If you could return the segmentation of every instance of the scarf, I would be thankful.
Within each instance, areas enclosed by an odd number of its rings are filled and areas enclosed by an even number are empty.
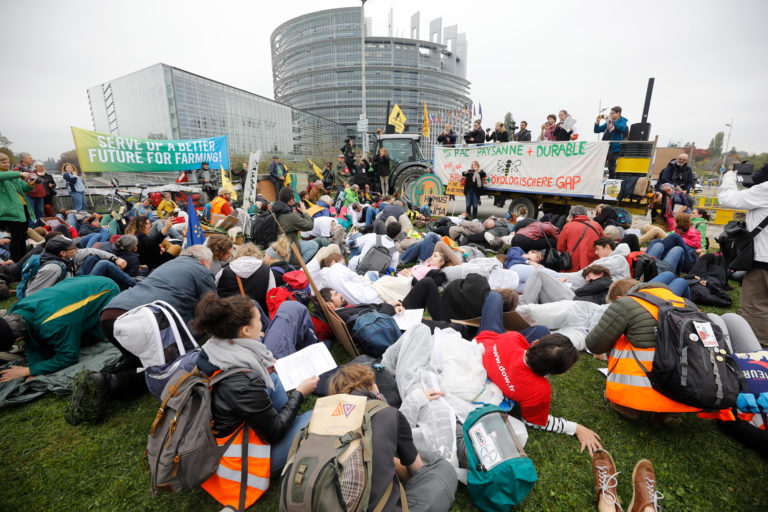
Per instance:
[[[482,178],[480,172],[480,170],[476,171],[473,171],[473,174],[472,179],[475,183],[476,188],[482,188]]]
[[[235,368],[248,368],[258,373],[269,389],[275,389],[267,368],[274,366],[274,359],[272,354],[261,341],[243,338],[223,339],[213,337],[201,348],[208,356],[209,362],[223,370]]]

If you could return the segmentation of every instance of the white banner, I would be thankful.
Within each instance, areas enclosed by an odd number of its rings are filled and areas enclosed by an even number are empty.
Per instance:
[[[260,157],[260,151],[250,153],[248,164],[248,172],[245,183],[245,189],[243,193],[243,207],[247,210],[255,200],[258,185],[257,182],[258,169]]]
[[[609,143],[604,142],[571,141],[567,142],[545,142],[527,143],[513,142],[462,148],[435,147],[434,172],[444,184],[461,181],[463,172],[467,171],[474,161],[478,161],[480,169],[486,172],[485,188],[491,190],[524,192],[601,198],[603,193],[603,170]]]

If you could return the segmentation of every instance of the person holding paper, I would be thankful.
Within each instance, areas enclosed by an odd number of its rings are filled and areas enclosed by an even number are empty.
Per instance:
[[[603,125],[599,122],[606,117],[601,115],[597,116],[593,130],[596,133],[603,133],[603,141],[622,141],[627,138],[628,122],[621,114],[623,109],[619,106],[614,106],[610,111],[610,116]],[[615,179],[616,165],[621,146],[618,142],[611,142],[606,161],[609,173],[609,179]]]
[[[570,116],[566,110],[561,110],[558,115],[559,120],[554,129],[552,134],[555,141],[569,141],[574,132],[574,127],[576,120],[571,116]]]
[[[220,371],[239,368],[248,369],[225,378],[212,387],[211,408],[217,439],[231,436],[244,422],[248,428],[250,443],[257,438],[270,445],[270,474],[278,475],[285,464],[294,437],[310,421],[311,413],[297,414],[305,397],[316,389],[318,376],[308,378],[301,382],[288,398],[279,377],[274,371],[275,360],[272,353],[262,341],[264,336],[260,310],[250,298],[241,295],[233,296],[222,299],[213,294],[207,294],[197,305],[193,324],[196,329],[212,336],[202,348],[197,363],[197,369],[210,378]]]

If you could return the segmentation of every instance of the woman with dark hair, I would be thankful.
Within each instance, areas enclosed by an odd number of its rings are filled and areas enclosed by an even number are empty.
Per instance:
[[[133,218],[129,223],[126,229],[126,234],[134,234],[138,240],[138,251],[141,264],[147,266],[151,271],[175,257],[170,251],[161,252],[161,245],[172,226],[172,222],[170,219],[166,220],[161,230],[150,236],[152,224],[149,218],[140,215]]]
[[[209,292],[197,305],[193,325],[199,332],[212,335],[201,350],[196,369],[209,378],[221,371],[236,369],[245,370],[225,377],[213,386],[211,392],[211,410],[214,430],[219,446],[224,445],[230,437],[235,436],[234,444],[249,443],[248,482],[246,508],[256,501],[267,487],[270,476],[277,476],[285,464],[294,437],[308,423],[312,413],[297,414],[306,396],[314,391],[319,377],[310,377],[301,382],[289,398],[274,368],[275,359],[263,342],[261,312],[250,298],[238,295],[222,299]],[[239,501],[240,488],[222,482],[218,472],[202,486],[222,504],[230,505]],[[227,451],[224,456],[226,467],[240,475],[242,462],[239,447],[231,457]],[[265,444],[270,450],[263,450]]]
[[[206,244],[211,250],[213,254],[213,260],[210,269],[213,275],[216,276],[227,263],[231,260],[233,243],[227,236],[219,234],[214,234],[207,237]]]

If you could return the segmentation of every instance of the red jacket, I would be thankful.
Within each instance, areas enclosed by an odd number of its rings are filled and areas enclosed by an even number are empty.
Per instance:
[[[571,269],[562,269],[563,272],[573,272],[584,268],[588,266],[597,259],[593,244],[594,241],[603,236],[603,231],[600,225],[586,216],[578,215],[570,222],[565,224],[558,239],[557,248],[560,252],[567,252],[571,255],[572,265]]]
[[[682,237],[684,242],[689,246],[697,250],[702,248],[701,232],[691,225],[687,232],[683,232],[678,229],[674,230]]]

